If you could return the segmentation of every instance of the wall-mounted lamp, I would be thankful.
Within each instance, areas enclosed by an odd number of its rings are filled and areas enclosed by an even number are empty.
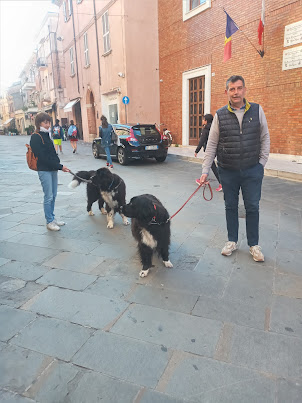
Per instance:
[[[163,82],[163,79],[158,80],[161,82]]]
[[[124,78],[125,76],[126,75],[122,72],[120,72],[119,71],[118,76]]]
[[[62,36],[58,36],[57,39],[59,41],[63,41],[64,39],[64,37]]]

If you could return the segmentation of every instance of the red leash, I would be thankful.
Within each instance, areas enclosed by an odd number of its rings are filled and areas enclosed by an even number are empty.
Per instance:
[[[199,185],[198,187],[188,199],[175,214],[174,214],[168,219],[170,220],[176,216],[183,208],[189,201],[199,190],[202,186],[204,188],[203,191],[203,196],[204,200],[209,201],[211,201],[213,197],[213,192],[211,186],[209,182],[205,182],[205,184],[203,185]],[[210,199],[207,199],[205,196],[206,185],[207,186],[208,186],[210,191],[210,195],[211,195]]]

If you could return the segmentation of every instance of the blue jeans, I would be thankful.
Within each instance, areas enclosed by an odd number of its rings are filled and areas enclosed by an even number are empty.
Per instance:
[[[51,222],[55,219],[54,210],[55,201],[57,193],[58,177],[58,171],[38,171],[38,175],[43,189],[44,195],[44,212],[47,224]]]
[[[105,146],[107,147],[104,147],[107,157],[107,163],[109,163],[109,165],[112,165],[112,161],[110,153],[110,146]]]
[[[247,241],[249,246],[253,246],[258,245],[259,237],[259,203],[261,196],[261,190],[264,173],[264,167],[259,162],[258,164],[247,169],[235,171],[219,167],[219,174],[224,194],[227,228],[229,241],[238,242],[238,230],[239,226],[238,215],[239,192],[241,187],[241,189],[246,212],[246,227]]]

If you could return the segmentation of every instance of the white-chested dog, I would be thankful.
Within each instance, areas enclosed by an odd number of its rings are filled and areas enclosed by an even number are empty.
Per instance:
[[[162,258],[165,266],[171,268],[173,266],[169,259],[170,233],[170,226],[169,215],[167,211],[160,201],[154,196],[149,194],[145,194],[132,198],[129,204],[123,206],[121,210],[124,215],[131,218],[131,227],[133,236],[137,240],[139,253],[143,267],[139,274],[141,278],[148,275],[149,270],[152,265],[152,257],[155,250]]]

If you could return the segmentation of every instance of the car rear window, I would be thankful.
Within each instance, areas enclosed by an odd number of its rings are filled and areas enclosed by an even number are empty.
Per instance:
[[[153,126],[134,126],[133,129],[135,136],[158,136],[158,133],[155,127]]]

